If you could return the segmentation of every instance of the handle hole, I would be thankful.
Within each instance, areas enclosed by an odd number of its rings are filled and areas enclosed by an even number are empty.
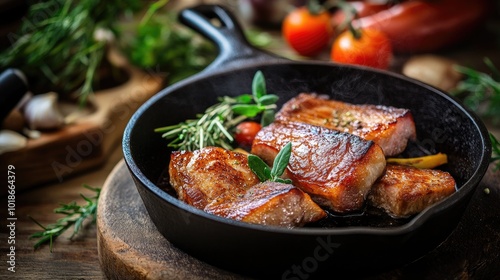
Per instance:
[[[223,24],[221,20],[217,18],[212,18],[211,20],[210,18],[210,23],[215,27],[219,28],[223,27]]]

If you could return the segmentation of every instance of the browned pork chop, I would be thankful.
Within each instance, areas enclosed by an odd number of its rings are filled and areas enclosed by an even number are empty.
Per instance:
[[[369,202],[374,206],[385,209],[391,215],[395,217],[405,217],[420,212],[429,206],[445,198],[455,192],[455,180],[449,173],[440,170],[428,169],[419,169],[414,167],[392,164],[388,164],[385,173],[373,186],[368,198]]]
[[[216,215],[246,222],[251,223],[267,225],[284,226],[288,227],[293,226],[301,226],[307,223],[321,219],[326,217],[326,212],[319,207],[310,197],[310,196],[292,185],[268,181],[251,187],[243,194],[239,197],[231,201],[223,199],[222,201],[217,200],[206,206],[205,211]]]
[[[383,173],[386,162],[383,152],[379,146],[370,141],[364,140],[354,135],[333,130],[323,127],[297,122],[275,122],[259,131],[252,145],[252,153],[259,156],[269,164],[273,162],[277,154],[288,142],[292,142],[292,152],[286,174],[297,186],[310,195],[320,205],[328,207],[337,212],[346,212],[360,209],[373,183]]]
[[[408,140],[416,138],[416,131],[415,126],[411,112],[407,109],[403,109],[386,106],[376,105],[355,105],[343,102],[327,99],[329,97],[303,93],[288,101],[277,114],[276,119],[282,121],[293,121],[302,122],[325,127],[336,130],[353,134],[358,136],[366,140],[372,140],[381,147],[386,156],[391,156],[401,153],[406,147]]]
[[[244,192],[250,187],[259,183],[259,178],[249,169],[246,155],[229,151],[221,148],[213,147],[208,147],[193,152],[181,151],[174,151],[171,155],[171,159],[169,167],[170,183],[175,190],[179,199],[200,209],[204,209],[207,204],[223,195],[229,197],[235,197]]]
[[[172,153],[169,167],[170,183],[177,193],[179,199],[209,213],[250,223],[285,226],[289,227],[300,226],[306,223],[316,221],[326,216],[325,212],[306,194],[297,188],[291,185],[266,182],[262,184],[248,166],[247,155],[215,147],[207,147],[193,152],[179,151]]]

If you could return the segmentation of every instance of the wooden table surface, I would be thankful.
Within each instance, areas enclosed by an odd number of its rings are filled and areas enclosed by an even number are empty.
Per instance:
[[[27,238],[41,229],[27,217],[33,217],[44,225],[52,223],[62,216],[52,212],[61,203],[75,201],[80,204],[84,202],[79,194],[92,195],[91,191],[83,188],[82,183],[95,187],[101,187],[109,173],[122,157],[121,149],[119,145],[104,165],[81,175],[59,182],[36,187],[15,194],[15,245],[7,243],[9,232],[7,226],[8,222],[3,213],[7,212],[7,191],[4,187],[0,196],[4,208],[0,211],[3,222],[0,234],[2,253],[0,268],[0,279],[106,279],[99,265],[95,225],[89,225],[83,233],[71,241],[68,239],[70,232],[60,236],[54,244],[53,253],[50,252],[48,246],[44,246],[37,250],[33,249],[34,241]],[[470,226],[453,235],[453,242],[436,252],[431,252],[429,256],[412,265],[379,275],[373,275],[374,279],[394,279],[416,275],[421,279],[439,275],[446,278],[446,271],[460,271],[460,279],[491,279],[500,276],[500,211],[500,171],[495,172],[490,170],[485,181],[478,189],[463,221],[459,227],[466,225]],[[498,66],[500,64],[500,57],[497,45],[486,47],[479,47],[474,43],[463,49],[459,49],[447,54],[450,58],[484,69],[481,61],[483,56],[491,56]],[[15,246],[15,272],[8,271],[8,256],[11,246]],[[442,252],[447,252],[454,261],[445,262],[448,266],[439,267],[434,264],[441,261],[438,257],[442,257]],[[489,196],[482,191],[487,186],[490,190]],[[437,271],[426,271],[427,267],[434,267]],[[30,176],[30,174],[17,174],[17,176]],[[2,172],[6,172],[7,167],[2,166]]]

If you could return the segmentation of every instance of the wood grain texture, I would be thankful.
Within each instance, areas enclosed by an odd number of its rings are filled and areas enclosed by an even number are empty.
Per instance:
[[[104,191],[100,201],[100,209],[98,221],[98,244],[101,267],[108,277],[114,279],[240,279],[244,278],[216,268],[200,261],[182,252],[159,234],[149,217],[125,165],[121,161],[106,182]],[[500,206],[500,172],[490,168],[485,178],[474,194],[472,201],[456,230],[438,247],[419,260],[400,268],[380,274],[371,275],[366,279],[398,279],[402,278],[431,279],[492,279],[500,275],[500,267],[496,264],[500,262]],[[485,187],[490,190],[489,195],[484,192]]]
[[[118,145],[109,155],[107,161],[98,169],[94,169],[89,172],[83,172],[79,176],[65,179],[61,183],[46,185],[40,185],[35,188],[16,192],[16,205],[15,209],[16,225],[15,235],[16,273],[7,271],[6,253],[10,246],[6,241],[9,234],[6,229],[5,215],[1,214],[2,219],[0,233],[0,246],[2,254],[0,268],[0,279],[106,279],[99,266],[97,248],[96,228],[95,224],[88,224],[82,234],[69,241],[72,229],[57,238],[54,244],[52,254],[46,244],[37,250],[32,247],[37,240],[29,240],[30,235],[42,229],[28,217],[31,216],[43,225],[51,224],[64,215],[56,214],[52,211],[62,203],[68,203],[74,201],[81,205],[85,203],[80,194],[91,196],[92,192],[82,187],[82,184],[87,184],[93,187],[102,187],[104,181],[118,161],[123,158],[121,150]],[[0,195],[1,205],[7,207],[6,191]],[[29,175],[18,173],[17,177]]]

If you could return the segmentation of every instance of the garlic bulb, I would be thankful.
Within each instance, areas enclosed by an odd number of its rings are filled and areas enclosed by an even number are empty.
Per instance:
[[[57,100],[57,94],[54,92],[49,92],[47,93],[33,96],[24,106],[24,114],[29,127],[32,129],[54,129],[59,128],[64,125],[64,117],[60,111],[58,107]]]
[[[1,130],[0,133],[0,154],[2,154],[6,152],[15,151],[24,148],[27,144],[27,138],[16,132],[9,130]]]

